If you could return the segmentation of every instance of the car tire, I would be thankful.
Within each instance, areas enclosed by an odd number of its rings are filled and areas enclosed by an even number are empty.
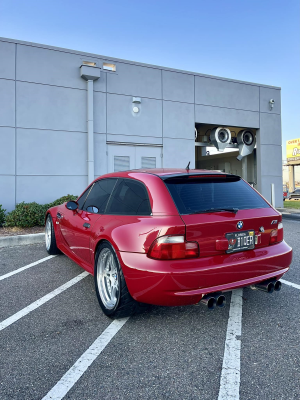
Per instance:
[[[57,246],[54,228],[53,222],[52,218],[50,214],[48,214],[46,219],[45,230],[45,240],[46,248],[47,252],[51,255],[54,255],[61,254],[61,252],[58,248]]]
[[[96,252],[94,268],[94,274],[95,288],[99,304],[104,314],[111,318],[122,318],[131,316],[145,309],[144,305],[134,300],[130,294],[127,287],[123,272],[116,253],[114,249],[109,242],[105,241],[100,244]]]

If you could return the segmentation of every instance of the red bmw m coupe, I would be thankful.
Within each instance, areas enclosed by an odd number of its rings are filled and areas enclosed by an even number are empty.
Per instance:
[[[145,303],[166,306],[175,306],[202,303],[211,309],[225,304],[224,292],[237,288],[249,286],[268,292],[279,291],[281,285],[279,280],[288,270],[292,260],[292,250],[283,239],[282,216],[262,196],[240,177],[215,171],[175,169],[150,169],[112,173],[96,178],[78,199],[49,209],[46,216],[46,249],[50,255],[62,252],[94,276],[98,301],[104,313],[108,316],[117,318],[132,315]]]

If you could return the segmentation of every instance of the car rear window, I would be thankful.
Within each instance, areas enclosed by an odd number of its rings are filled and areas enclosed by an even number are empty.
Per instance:
[[[228,208],[247,209],[268,208],[269,204],[246,183],[238,177],[225,177],[197,179],[188,179],[193,177],[167,179],[165,182],[170,192],[180,214],[191,214],[201,212],[211,209],[221,209]]]

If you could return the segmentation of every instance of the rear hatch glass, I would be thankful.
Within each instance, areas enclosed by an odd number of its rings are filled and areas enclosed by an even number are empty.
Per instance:
[[[204,212],[208,212],[208,210],[234,209],[241,210],[247,209],[268,208],[269,206],[264,199],[260,196],[245,182],[236,176],[223,175],[212,177],[206,176],[198,178],[191,175],[184,178],[176,178],[164,180],[170,192],[180,214],[192,214]]]
[[[238,231],[240,236],[259,235],[259,243],[255,244],[255,247],[267,246],[269,243],[270,232],[272,227],[271,222],[277,214],[257,192],[239,177],[225,174],[224,175],[197,177],[190,175],[186,177],[166,179],[164,181],[168,188],[186,226],[186,239],[189,241],[198,241],[200,249],[200,257],[220,254],[224,254],[226,250],[222,246],[226,240],[225,247],[228,240],[237,238],[235,234]],[[263,226],[265,231],[261,233],[259,228]],[[253,243],[252,239],[247,239],[248,243]],[[240,249],[242,252],[246,247]],[[249,249],[254,247],[252,244]]]

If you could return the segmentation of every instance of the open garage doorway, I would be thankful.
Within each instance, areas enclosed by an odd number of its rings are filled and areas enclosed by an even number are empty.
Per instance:
[[[216,125],[196,123],[195,128],[195,165],[197,169],[207,169],[216,170],[241,176],[255,188],[257,185],[257,173],[256,150],[256,145],[250,141],[256,138],[256,129],[252,129],[245,127],[231,127],[227,126],[221,127]],[[219,135],[220,147],[216,137]],[[241,144],[242,138],[245,143]],[[253,136],[251,139],[251,133]],[[244,146],[244,149],[240,149]],[[241,155],[248,154],[245,156]]]

